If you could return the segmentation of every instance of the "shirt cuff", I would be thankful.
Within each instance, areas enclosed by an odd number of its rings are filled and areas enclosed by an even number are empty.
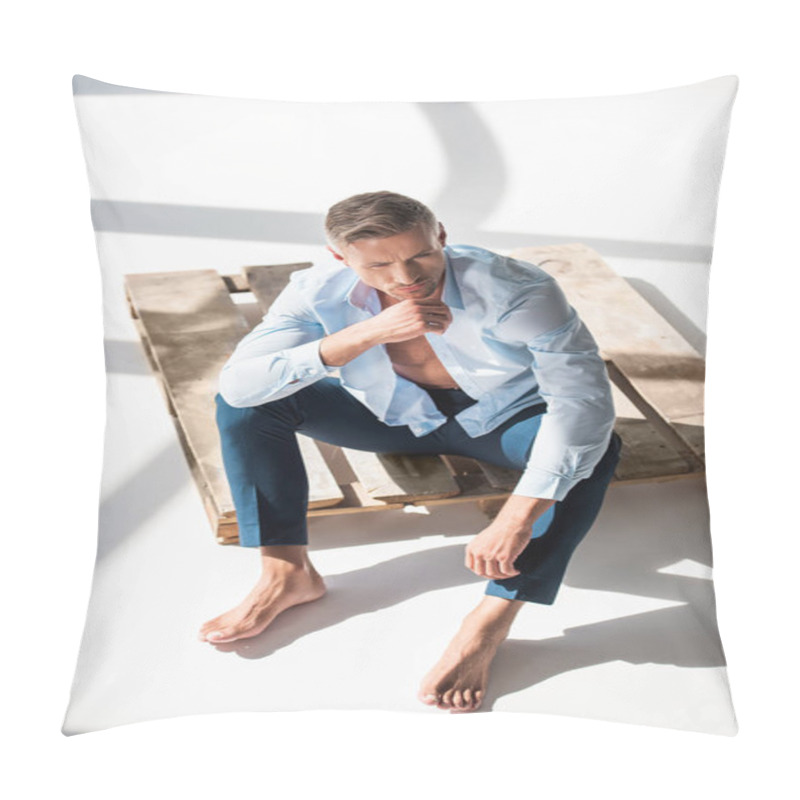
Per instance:
[[[339,368],[325,365],[319,353],[322,339],[301,344],[291,349],[291,361],[292,377],[289,383],[310,383],[335,371]]]
[[[512,493],[517,495],[558,501],[562,501],[574,485],[578,483],[581,478],[569,477],[536,468],[528,468],[524,472]]]

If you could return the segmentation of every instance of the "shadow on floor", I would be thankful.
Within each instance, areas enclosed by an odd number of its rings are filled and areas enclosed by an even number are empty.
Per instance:
[[[726,666],[723,652],[716,630],[709,629],[706,617],[688,604],[565,629],[563,636],[533,641],[509,639],[502,644],[493,663],[491,680],[482,710],[489,711],[498,698],[542,683],[555,676],[576,670],[616,661],[638,664],[658,664],[689,668],[705,668]]]

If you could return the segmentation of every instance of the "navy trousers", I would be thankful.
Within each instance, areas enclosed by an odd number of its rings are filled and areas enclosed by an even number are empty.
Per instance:
[[[254,407],[234,408],[217,395],[217,423],[220,433],[224,464],[237,514],[241,546],[307,544],[308,483],[295,432],[335,445],[381,453],[465,455],[508,468],[524,469],[546,408],[543,403],[523,410],[491,432],[471,439],[453,416],[476,401],[460,390],[430,390],[431,397],[448,421],[430,434],[418,438],[405,426],[387,426],[342,387],[337,379],[328,377],[318,381],[285,398]],[[572,554],[594,522],[619,458],[620,440],[614,433],[607,451],[590,476],[574,486],[564,500],[555,504],[533,524],[531,541],[514,563],[519,575],[489,582],[485,593],[501,597],[552,605]]]

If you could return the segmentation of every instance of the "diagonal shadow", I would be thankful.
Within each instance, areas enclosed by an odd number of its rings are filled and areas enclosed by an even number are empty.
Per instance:
[[[611,591],[684,603],[696,603],[699,608],[713,603],[713,585],[711,577],[685,578],[676,583],[677,575],[662,571],[685,560],[710,570],[713,562],[710,538],[707,533],[709,521],[707,496],[704,481],[690,484],[696,496],[687,496],[688,485],[682,488],[668,484],[611,488],[595,523],[573,556],[565,580],[567,585],[577,588],[598,591]],[[669,495],[680,490],[681,506]]]
[[[328,593],[313,603],[293,607],[281,613],[267,629],[256,637],[225,644],[211,645],[221,652],[231,652],[248,659],[258,659],[266,657],[311,633],[339,624],[352,617],[375,612],[398,604],[424,593],[484,581],[463,566],[463,547],[455,544],[395,557],[371,566],[325,577]]]
[[[625,280],[669,323],[701,354],[705,354],[707,338],[705,333],[658,288],[648,281],[632,277]]]
[[[90,207],[93,226],[96,231],[103,232],[257,241],[274,241],[323,246],[324,215],[311,213],[172,204],[129,201],[91,199]]]
[[[140,341],[133,341],[104,339],[105,357],[105,368],[107,374],[118,374],[152,376],[153,372],[149,366]]]
[[[709,668],[726,666],[718,631],[689,605],[681,605],[566,629],[563,635],[535,641],[509,640],[502,642],[492,666],[492,677],[482,710],[489,711],[496,699],[545,682],[553,677],[573,671],[616,661],[634,664],[658,664],[689,668]]]
[[[477,232],[481,224],[501,201],[507,185],[507,166],[501,150],[474,105],[465,102],[433,103],[418,103],[417,107],[426,118],[441,143],[441,150],[446,162],[445,184],[430,204],[442,220],[453,218],[460,236],[464,231]]]
[[[177,442],[165,446],[149,459],[121,486],[101,501],[99,507],[99,532],[96,557],[98,561],[106,557],[127,538],[136,534],[140,527],[160,508],[169,502],[191,478],[186,460]]]
[[[323,227],[324,215],[304,212],[245,209],[115,200],[91,199],[91,213],[94,231],[109,232],[302,244],[324,247]],[[665,242],[621,239],[585,235],[579,231],[545,233],[482,230],[469,216],[477,211],[453,207],[451,223],[445,214],[437,213],[446,227],[457,229],[460,241],[497,250],[551,245],[555,243],[581,243],[607,256],[644,259],[708,263],[712,256],[712,246]],[[448,203],[454,203],[455,192],[448,188]]]

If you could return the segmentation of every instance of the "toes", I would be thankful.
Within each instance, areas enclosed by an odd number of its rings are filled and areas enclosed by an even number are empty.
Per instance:
[[[199,630],[199,637],[204,640],[206,636],[209,632],[216,630],[220,627],[220,622],[219,617],[205,622],[202,624]]]
[[[434,693],[429,692],[425,693],[421,693],[418,698],[424,703],[428,705],[436,705],[439,701],[439,697]]]
[[[216,630],[212,630],[205,634],[205,640],[212,643],[224,643],[235,640],[238,636],[234,630],[221,628]]]
[[[467,713],[477,709],[478,702],[475,698],[475,692],[468,688],[463,690],[455,692],[453,696],[453,706],[450,713]]]
[[[450,688],[440,694],[430,691],[421,690],[418,694],[418,699],[428,705],[434,705],[439,708],[449,710],[454,713],[475,711],[481,704],[484,693],[482,689],[460,689]]]
[[[208,635],[217,629],[212,626],[207,624],[202,627],[201,628],[198,634],[198,639],[201,641],[207,641]]]

